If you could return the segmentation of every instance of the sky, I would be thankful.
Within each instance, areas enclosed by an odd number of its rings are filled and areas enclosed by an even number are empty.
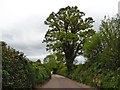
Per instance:
[[[31,60],[33,60],[33,61],[38,59],[42,60],[46,57],[45,56],[50,54],[50,52],[47,52],[45,48],[45,44],[43,43],[42,43],[45,34],[48,29],[48,26],[45,25],[44,22],[51,12],[58,12],[60,8],[62,8],[68,6],[78,6],[79,10],[85,12],[86,15],[84,16],[89,17],[93,17],[94,21],[95,21],[94,25],[94,29],[97,31],[99,31],[99,27],[101,20],[103,20],[105,15],[108,16],[115,16],[118,12],[118,1],[120,1],[120,0],[0,0],[0,40],[5,42],[12,47],[22,52],[24,52],[27,57]],[[82,57],[77,57],[78,60],[82,60],[80,62],[85,59]]]

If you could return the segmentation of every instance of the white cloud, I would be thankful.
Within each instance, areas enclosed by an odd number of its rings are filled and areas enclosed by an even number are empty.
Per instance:
[[[47,53],[45,50],[45,45],[41,43],[43,39],[47,29],[47,26],[44,25],[44,21],[49,15],[52,11],[57,12],[60,8],[68,6],[68,5],[73,6],[78,6],[80,10],[86,13],[86,16],[92,16],[96,22],[95,23],[95,29],[99,30],[98,29],[98,27],[100,23],[100,20],[102,20],[104,16],[104,15],[108,15],[112,16],[116,14],[118,9],[118,1],[120,0],[0,0],[0,32],[3,32],[2,33],[2,38],[0,33],[0,38],[5,41],[10,45],[15,48],[22,51],[29,57],[33,58],[34,56],[37,58],[44,58]]]
[[[31,16],[31,18],[24,21],[23,22],[15,23],[15,25],[11,25],[11,27],[6,27],[3,29],[1,30],[3,31],[2,34],[2,40],[7,42],[9,46],[10,45],[12,47],[16,48],[16,49],[21,51],[25,53],[25,55],[30,56],[32,55],[33,56],[39,55],[39,57],[41,56],[41,58],[45,58],[40,55],[43,54],[45,54],[46,56],[47,53],[45,49],[45,44],[42,44],[42,41],[44,37],[45,33],[47,29],[47,26],[43,26],[45,25],[42,23],[39,23],[39,21],[41,22],[41,18],[39,17],[35,18],[37,17],[33,18]]]

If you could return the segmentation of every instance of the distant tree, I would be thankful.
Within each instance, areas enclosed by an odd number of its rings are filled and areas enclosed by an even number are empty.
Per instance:
[[[39,58],[36,62],[40,63],[41,65],[41,60]]]
[[[73,62],[77,56],[83,54],[83,50],[82,48],[84,44],[84,42],[86,38],[92,36],[95,31],[92,29],[93,25],[92,25],[94,21],[93,20],[91,17],[86,18],[82,17],[85,16],[85,13],[80,11],[77,6],[73,7],[67,6],[69,7],[62,8],[56,13],[52,12],[49,16],[44,23],[47,25],[49,25],[49,28],[47,32],[43,41],[44,42],[46,42],[46,50],[53,50],[55,52],[63,53],[65,56],[66,63],[68,71],[69,74],[72,70],[72,66]]]
[[[48,68],[52,71],[56,73],[58,64],[56,55],[54,54],[50,54],[52,55],[47,55],[44,59],[43,63],[46,64]]]

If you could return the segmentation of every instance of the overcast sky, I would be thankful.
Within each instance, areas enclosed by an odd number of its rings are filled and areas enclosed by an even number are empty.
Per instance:
[[[45,44],[42,44],[42,41],[46,32],[48,28],[48,27],[44,25],[44,22],[51,12],[56,12],[61,8],[68,6],[78,6],[81,12],[82,11],[86,13],[86,17],[89,16],[93,17],[93,18],[95,21],[94,26],[95,30],[99,31],[99,27],[100,22],[104,17],[105,15],[114,16],[118,13],[118,1],[120,0],[0,0],[0,39],[4,41],[9,45],[14,48],[25,53],[25,54],[29,59],[34,60],[41,59],[42,61],[44,57],[50,53],[45,51]],[[82,61],[82,58],[78,58],[81,59]]]

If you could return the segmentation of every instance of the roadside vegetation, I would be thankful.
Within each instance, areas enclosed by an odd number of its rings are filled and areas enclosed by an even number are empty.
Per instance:
[[[57,70],[52,69],[54,73],[60,74],[75,80],[82,83],[89,85],[94,87],[103,89],[104,88],[113,88],[120,89],[120,18],[117,14],[115,17],[110,18],[105,17],[101,22],[101,24],[98,32],[95,32],[92,28],[93,19],[91,18],[86,18],[85,21],[81,17],[85,15],[84,12],[80,12],[77,8],[78,7],[68,7],[64,8],[61,8],[58,13],[51,13],[49,17],[46,19],[45,24],[49,25],[50,28],[47,33],[46,33],[44,42],[48,43],[46,49],[54,51],[52,56],[56,57],[55,53],[57,52],[58,53],[63,54],[64,58],[62,59],[65,61],[60,63],[62,64],[59,64],[56,58],[53,58],[49,61],[51,62],[53,61]],[[75,60],[75,58],[80,55],[85,56],[86,60],[84,64],[80,64],[78,65],[74,64]],[[50,63],[48,61],[48,67]],[[50,67],[53,65],[51,63]]]
[[[3,42],[0,43],[2,48],[2,79],[3,77],[2,82],[2,88],[5,89],[10,89],[10,88],[14,89],[18,88],[23,89],[30,89],[34,88],[37,84],[41,84],[50,79],[51,78],[51,74],[49,69],[42,64],[41,64],[40,60],[38,60],[35,62],[29,60],[24,54],[24,53],[18,51],[14,49],[9,46],[4,42]]]
[[[64,54],[68,74],[70,74],[72,71],[72,66],[74,61],[76,57],[84,53],[82,47],[85,41],[85,39],[90,37],[96,32],[92,29],[94,20],[93,22],[93,20],[92,17],[85,17],[85,13],[79,10],[77,6],[73,7],[67,6],[69,7],[62,8],[56,13],[54,12],[53,11],[45,21],[44,23],[49,26],[49,28],[45,35],[43,42],[46,43],[46,50],[51,51],[58,53]]]
[[[7,46],[5,42],[1,42],[2,50],[2,71],[3,83],[2,81],[3,88],[33,88],[35,85],[43,83],[51,78],[51,72],[52,70],[53,74],[58,74],[63,75],[77,81],[91,86],[97,88],[109,88],[120,89],[120,16],[116,15],[116,16],[111,18],[107,17],[105,17],[103,21],[102,19],[100,26],[99,27],[99,31],[95,32],[95,30],[93,30],[93,26],[94,20],[90,17],[84,17],[85,13],[80,11],[77,6],[73,7],[69,7],[62,8],[56,13],[52,12],[49,16],[45,21],[45,24],[49,26],[49,28],[47,32],[43,41],[46,45],[46,50],[51,51],[53,53],[49,55],[44,58],[43,64],[42,65],[39,59],[35,62],[31,61],[22,53],[14,49],[9,46]],[[84,56],[86,59],[85,63],[83,64],[76,65],[76,57],[81,55]]]
[[[116,16],[118,17],[110,18],[105,18],[102,22],[100,26],[100,31],[96,33],[91,37],[86,39],[86,41],[83,47],[84,51],[84,52],[83,56],[87,58],[85,63],[83,64],[75,65],[71,68],[74,68],[72,73],[68,75],[67,73],[67,69],[65,65],[65,64],[61,66],[63,66],[60,70],[58,67],[58,72],[56,73],[63,75],[79,82],[82,83],[89,85],[93,87],[104,89],[102,88],[115,88],[120,89],[120,17]]]

